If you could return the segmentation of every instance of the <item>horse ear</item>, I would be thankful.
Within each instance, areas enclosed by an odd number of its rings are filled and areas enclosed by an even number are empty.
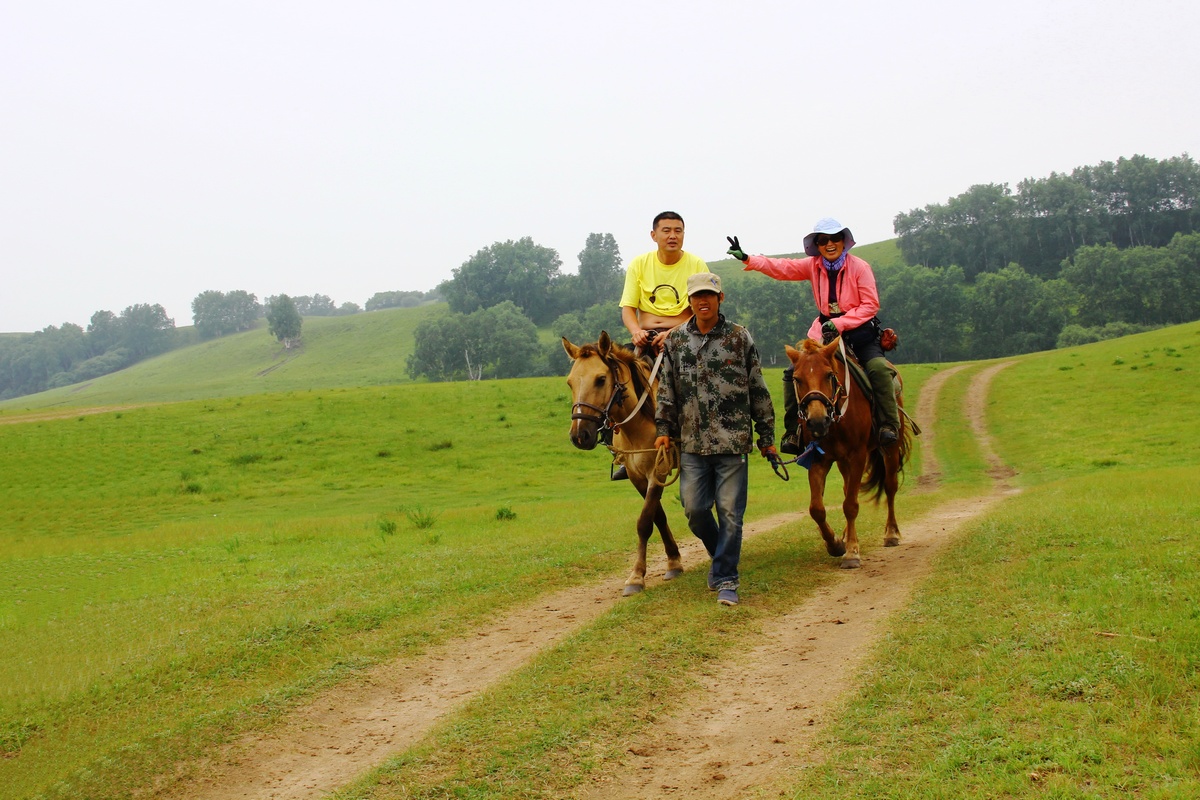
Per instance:
[[[572,361],[577,360],[579,352],[579,347],[578,347],[572,343],[565,337],[561,337],[564,350]]]
[[[602,330],[597,345],[598,349],[602,357],[607,357],[608,354],[611,348],[611,340],[607,332],[607,331]]]
[[[789,345],[785,345],[785,353],[793,364],[797,364],[800,357],[800,352],[791,346]]]
[[[823,355],[830,358],[839,350],[839,342],[837,338],[835,340],[826,345],[822,349]]]

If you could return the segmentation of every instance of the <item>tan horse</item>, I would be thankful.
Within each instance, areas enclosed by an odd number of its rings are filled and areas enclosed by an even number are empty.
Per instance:
[[[898,442],[881,447],[872,424],[872,412],[869,398],[849,374],[837,339],[825,346],[807,338],[797,348],[784,348],[793,365],[793,376],[805,443],[814,443],[824,452],[816,455],[809,470],[810,498],[809,514],[818,525],[829,555],[842,557],[842,568],[857,568],[862,564],[856,525],[860,493],[874,493],[873,502],[886,493],[888,513],[884,539],[885,547],[900,544],[900,533],[895,515],[894,502],[901,472],[911,444],[910,422],[902,412]],[[837,538],[827,522],[823,497],[828,471],[836,463],[843,478],[844,490],[843,510],[847,525],[841,538]],[[897,391],[897,401],[902,408],[902,399]]]
[[[655,385],[651,385],[649,370],[644,362],[631,352],[611,342],[607,332],[602,332],[597,343],[576,346],[563,336],[563,347],[573,362],[567,381],[573,396],[570,438],[576,448],[591,451],[602,441],[622,456],[631,482],[645,500],[637,522],[639,544],[636,562],[626,582],[623,594],[628,596],[644,590],[647,543],[656,525],[660,533],[668,560],[664,580],[671,580],[683,572],[680,553],[661,503],[665,476],[655,474]],[[644,397],[641,407],[634,413],[639,400]]]

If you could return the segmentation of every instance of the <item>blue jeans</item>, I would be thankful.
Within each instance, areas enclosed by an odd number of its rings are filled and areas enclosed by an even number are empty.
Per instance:
[[[716,589],[737,589],[739,585],[738,567],[742,540],[743,518],[747,502],[748,464],[746,455],[703,455],[682,453],[680,465],[680,496],[691,533],[701,540],[713,561],[708,585]]]

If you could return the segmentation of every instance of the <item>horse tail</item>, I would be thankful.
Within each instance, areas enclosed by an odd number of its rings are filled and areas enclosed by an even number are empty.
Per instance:
[[[885,493],[886,466],[881,448],[876,447],[869,452],[862,483],[860,487],[860,494],[865,495],[873,502],[878,502]],[[898,471],[903,474],[903,469],[911,450],[912,438],[909,425],[902,415],[898,444],[899,452]]]
[[[877,447],[869,450],[862,482],[860,486],[860,494],[868,496],[869,501],[877,503],[885,492],[884,480],[886,473],[886,467],[881,449]]]

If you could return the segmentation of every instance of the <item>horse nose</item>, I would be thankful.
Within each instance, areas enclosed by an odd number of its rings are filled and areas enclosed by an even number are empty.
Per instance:
[[[589,430],[585,429],[580,429],[571,433],[570,437],[573,444],[576,448],[583,450],[590,450],[595,448],[595,438]]]
[[[830,424],[827,417],[820,417],[822,418],[808,420],[808,427],[810,432],[814,438],[822,438],[829,430]]]

